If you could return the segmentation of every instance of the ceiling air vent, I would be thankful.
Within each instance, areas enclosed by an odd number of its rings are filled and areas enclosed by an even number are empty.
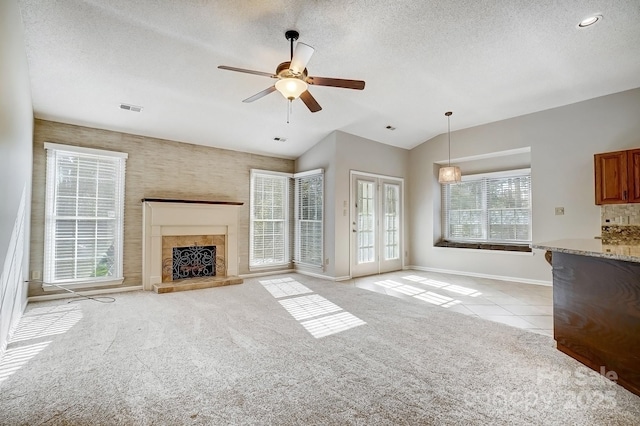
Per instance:
[[[120,106],[121,109],[127,110],[135,112],[141,112],[143,108],[144,107],[127,104],[121,103]]]

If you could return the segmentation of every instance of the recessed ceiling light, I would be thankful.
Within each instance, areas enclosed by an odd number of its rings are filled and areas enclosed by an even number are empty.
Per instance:
[[[596,15],[583,19],[578,25],[578,27],[582,28],[590,26],[594,24],[602,19],[602,15]]]

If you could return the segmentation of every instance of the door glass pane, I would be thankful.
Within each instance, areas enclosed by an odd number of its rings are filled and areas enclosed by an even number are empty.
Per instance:
[[[383,184],[384,204],[384,220],[383,224],[384,240],[384,260],[392,260],[399,259],[400,256],[399,251],[399,185],[393,184]]]
[[[357,243],[358,263],[366,263],[375,261],[375,187],[374,182],[358,180],[357,183],[358,198],[357,203]]]

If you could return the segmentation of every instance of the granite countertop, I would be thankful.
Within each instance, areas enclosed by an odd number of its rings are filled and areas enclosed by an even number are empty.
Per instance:
[[[565,253],[620,260],[640,263],[640,241],[628,241],[616,243],[605,243],[600,239],[565,239],[531,244],[531,248]]]

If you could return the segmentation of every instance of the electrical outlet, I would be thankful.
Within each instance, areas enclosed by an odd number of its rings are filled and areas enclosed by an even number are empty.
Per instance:
[[[556,207],[555,210],[555,215],[564,215],[564,207]]]

